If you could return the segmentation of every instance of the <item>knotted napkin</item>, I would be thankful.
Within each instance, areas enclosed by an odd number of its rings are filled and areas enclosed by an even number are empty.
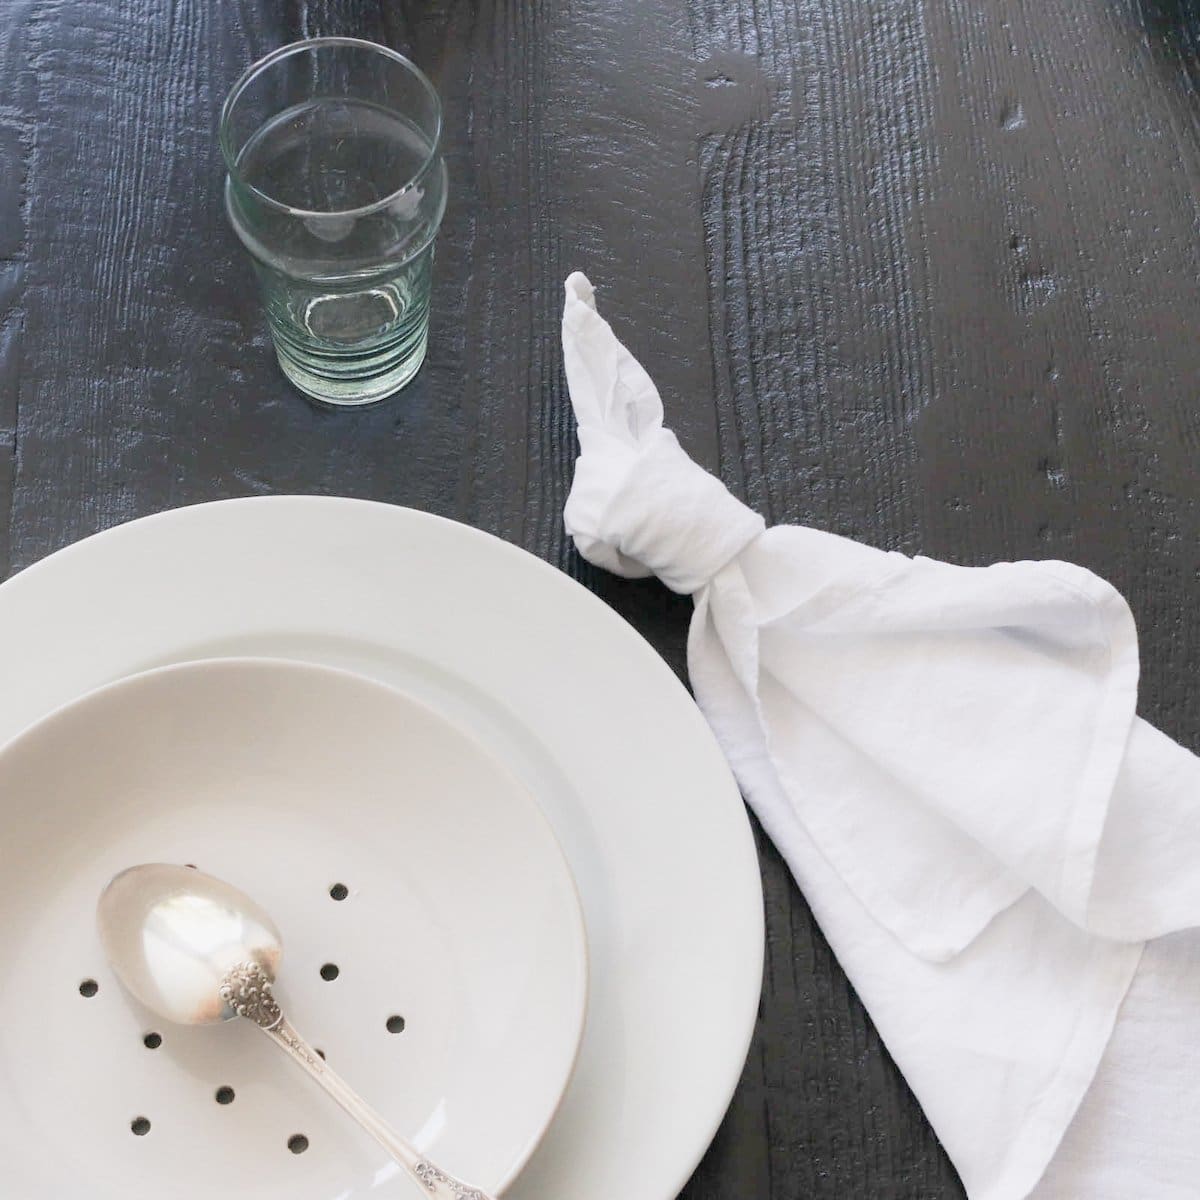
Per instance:
[[[1102,1076],[1042,1194],[1069,1198],[1200,1195],[1200,1136],[1195,1103],[1175,1134],[1130,1129],[1127,1147],[1106,1131],[1116,1107],[1164,1086],[1151,1061],[1191,1015],[1163,1016],[1186,985],[1200,1010],[1200,958],[1191,935],[1146,966],[1118,1038],[1112,1032],[1148,940],[1200,924],[1200,760],[1135,715],[1139,657],[1134,621],[1120,593],[1085,569],[1062,562],[1016,562],[971,569],[882,551],[810,528],[766,524],[690,458],[663,423],[662,400],[649,377],[596,312],[592,285],[578,272],[565,283],[564,361],[582,449],[564,516],[567,530],[588,560],[624,576],[654,575],[695,602],[687,654],[692,687],[748,801],[789,865],[836,953],[957,1168],[972,1200],[1017,1200],[1035,1192],[1091,1086],[1112,1037],[1121,1067]],[[1157,1151],[1158,1190],[1121,1190],[1126,1168],[1146,1182],[1147,1138]]]

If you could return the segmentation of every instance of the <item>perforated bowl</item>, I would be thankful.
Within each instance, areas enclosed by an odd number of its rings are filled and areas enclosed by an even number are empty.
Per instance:
[[[327,1200],[412,1196],[412,1185],[373,1143],[248,1022],[193,1029],[164,1025],[125,994],[104,962],[95,929],[95,903],[108,878],[126,866],[151,860],[193,864],[240,887],[266,907],[281,927],[286,948],[277,991],[292,1021],[358,1090],[423,1151],[448,1170],[498,1192],[515,1176],[548,1126],[567,1084],[583,1028],[586,988],[586,936],[570,871],[535,801],[465,733],[394,690],[345,672],[272,660],[238,659],[186,664],[145,673],[93,693],[43,720],[0,751],[0,1145],[0,1194],[28,1200],[246,1197]]]

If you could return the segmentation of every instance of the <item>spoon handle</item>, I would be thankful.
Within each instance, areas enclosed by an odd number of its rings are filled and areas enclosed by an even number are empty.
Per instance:
[[[493,1200],[485,1192],[450,1176],[423,1157],[406,1141],[338,1075],[326,1063],[296,1031],[287,1018],[281,1016],[272,1027],[258,1026],[296,1063],[302,1068],[355,1120],[383,1146],[388,1152],[434,1200]]]

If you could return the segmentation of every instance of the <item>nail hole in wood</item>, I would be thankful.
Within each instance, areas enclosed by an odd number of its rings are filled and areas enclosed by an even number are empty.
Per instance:
[[[305,1135],[301,1134],[297,1134],[290,1137],[287,1144],[289,1150],[294,1154],[302,1154],[309,1148],[309,1141]]]
[[[134,1135],[141,1137],[146,1135],[151,1130],[151,1122],[143,1116],[139,1116],[132,1121],[130,1128]]]
[[[163,1040],[160,1034],[156,1032],[151,1032],[146,1034],[143,1040],[145,1047],[151,1050],[157,1050],[162,1044]]]
[[[386,1022],[386,1027],[388,1032],[394,1034],[398,1034],[404,1031],[406,1024],[405,1020],[402,1016],[396,1015],[391,1015]]]
[[[349,896],[349,889],[342,883],[335,883],[329,890],[330,897],[335,901],[343,901]]]
[[[220,1086],[215,1093],[215,1100],[220,1105],[229,1105],[235,1100],[235,1092],[233,1088],[228,1086]]]
[[[82,996],[86,998],[92,998],[98,993],[99,987],[98,983],[93,979],[86,979],[79,984],[79,991]]]
[[[340,973],[339,967],[333,963],[326,963],[320,969],[321,978],[327,981],[332,981],[337,979]]]

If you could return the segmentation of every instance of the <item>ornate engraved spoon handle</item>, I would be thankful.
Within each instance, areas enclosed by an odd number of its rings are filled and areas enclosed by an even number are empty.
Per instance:
[[[336,1074],[296,1031],[282,1013],[265,973],[257,963],[247,963],[230,972],[221,988],[222,999],[239,1015],[251,1020],[285,1051],[292,1060],[303,1069],[400,1164],[433,1200],[493,1200],[487,1193],[450,1176],[428,1161],[397,1133]]]

